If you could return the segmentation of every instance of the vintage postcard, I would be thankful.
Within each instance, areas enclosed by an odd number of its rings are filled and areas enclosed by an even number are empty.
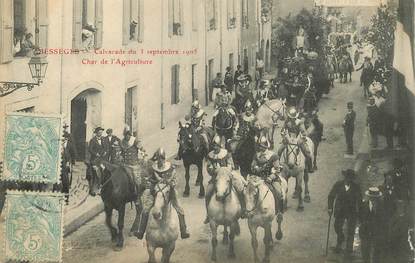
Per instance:
[[[76,263],[197,262],[252,262],[323,263],[329,262],[402,263],[415,262],[415,191],[414,187],[415,95],[414,0],[38,0],[0,0],[0,227],[0,239],[7,247],[0,246],[0,263],[9,260]]]

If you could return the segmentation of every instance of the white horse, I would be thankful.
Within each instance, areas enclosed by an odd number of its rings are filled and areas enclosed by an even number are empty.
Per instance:
[[[177,215],[170,202],[170,194],[171,188],[170,184],[160,183],[155,186],[156,195],[154,205],[150,212],[150,217],[146,233],[147,249],[149,256],[148,263],[155,263],[155,252],[156,248],[162,248],[162,255],[161,262],[166,263],[170,262],[170,258],[175,248],[176,241],[179,233]]]
[[[256,119],[257,119],[256,123],[257,127],[260,127],[270,143],[271,143],[271,148],[275,147],[274,146],[274,133],[277,126],[278,128],[278,122],[281,121],[281,122],[285,120],[286,112],[286,106],[284,100],[277,99],[273,99],[265,102],[262,106],[260,106],[256,114]]]
[[[280,158],[280,161],[282,165],[282,175],[286,178],[287,182],[290,177],[296,177],[296,182],[295,191],[292,198],[298,198],[298,204],[297,211],[303,211],[304,208],[302,194],[302,190],[303,180],[305,185],[304,194],[305,194],[304,199],[305,202],[311,202],[308,185],[309,177],[308,172],[306,168],[306,158],[301,150],[298,142],[299,138],[293,138],[287,137],[288,141],[285,146]],[[311,154],[314,153],[314,145],[312,141],[309,137],[306,137],[306,141],[305,143],[306,147]]]
[[[235,258],[234,245],[234,240],[235,236],[240,234],[240,227],[238,221],[241,215],[241,206],[236,192],[233,186],[232,180],[233,176],[231,170],[225,167],[218,168],[216,177],[215,188],[215,194],[211,199],[208,205],[208,215],[210,219],[210,227],[212,234],[212,251],[211,260],[216,262],[217,232],[218,225],[224,225],[224,243],[228,242],[228,236],[227,227],[230,227],[228,258]]]
[[[251,235],[251,243],[254,255],[254,262],[258,262],[259,260],[257,251],[258,247],[257,233],[258,227],[262,227],[264,230],[264,235],[265,253],[263,261],[265,263],[270,262],[270,252],[272,248],[272,230],[271,232],[272,222],[275,217],[276,211],[275,200],[271,189],[264,182],[264,181],[256,176],[248,176],[248,182],[244,190],[244,194],[248,218],[248,225]],[[280,210],[277,217],[278,230],[276,234],[276,237],[279,241],[282,237],[281,225],[283,218],[282,212],[282,207],[276,209]],[[277,204],[283,203],[281,201]]]

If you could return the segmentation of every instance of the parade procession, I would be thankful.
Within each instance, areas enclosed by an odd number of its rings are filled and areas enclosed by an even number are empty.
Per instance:
[[[0,262],[63,262],[67,263],[140,262],[239,262],[243,263],[300,262],[415,263],[415,191],[414,187],[415,95],[414,0],[119,0],[0,0]]]

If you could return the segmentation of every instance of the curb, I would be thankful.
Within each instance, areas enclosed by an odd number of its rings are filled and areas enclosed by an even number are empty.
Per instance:
[[[83,213],[69,221],[65,223],[64,230],[64,237],[68,236],[69,235],[79,229],[81,226],[90,221],[102,212],[104,211],[104,205],[102,201],[101,202],[97,202],[92,208],[87,210]]]

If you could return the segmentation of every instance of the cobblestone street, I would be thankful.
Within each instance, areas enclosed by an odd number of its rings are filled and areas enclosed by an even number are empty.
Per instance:
[[[271,262],[325,262],[325,245],[328,219],[327,210],[327,195],[333,183],[341,178],[340,170],[353,167],[355,159],[343,159],[345,148],[343,130],[341,126],[346,109],[346,101],[354,101],[357,114],[355,138],[355,145],[357,149],[361,141],[366,118],[365,103],[357,81],[352,82],[345,84],[336,83],[336,87],[325,97],[320,101],[320,118],[325,128],[324,134],[325,140],[320,144],[318,170],[310,176],[311,203],[305,205],[304,213],[295,211],[296,200],[290,198],[288,211],[284,215],[283,227],[284,237],[281,241],[275,242],[271,258]],[[110,235],[104,223],[104,215],[103,213],[66,238],[64,242],[64,262],[115,262],[122,254],[123,262],[147,262],[147,256],[145,242],[139,241],[134,237],[126,237],[125,248],[120,252],[115,252],[110,241]],[[210,262],[210,230],[208,225],[203,225],[205,214],[204,201],[197,198],[198,188],[192,187],[190,198],[181,198],[187,217],[191,238],[187,240],[178,240],[172,258],[172,262]],[[236,238],[235,247],[237,257],[234,262],[253,262],[250,236],[245,220],[241,220],[241,235]],[[126,236],[132,224],[134,209],[128,206],[124,232]],[[226,246],[220,245],[218,249],[218,262],[227,262]],[[179,192],[183,192],[184,180],[184,170],[180,164],[178,171],[179,179],[178,187]],[[289,182],[290,197],[294,186],[294,179]],[[335,242],[335,234],[332,227],[331,240],[331,247]],[[192,180],[194,184],[196,171],[192,169]],[[330,256],[329,261],[336,261],[336,257]],[[171,138],[171,143],[176,144],[175,138]],[[260,237],[260,248],[264,247]],[[205,185],[207,182],[207,173],[205,173]],[[355,80],[359,78],[354,76]]]

